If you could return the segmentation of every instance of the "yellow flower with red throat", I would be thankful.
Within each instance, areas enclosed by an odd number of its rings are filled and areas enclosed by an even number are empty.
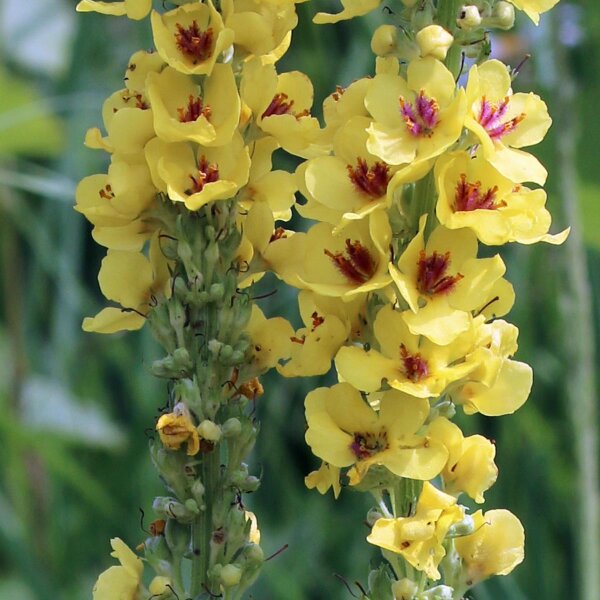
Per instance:
[[[233,44],[234,31],[225,27],[221,15],[214,7],[210,0],[205,3],[188,3],[161,15],[153,10],[151,14],[151,19],[154,42],[161,57],[172,67],[182,73],[192,75],[210,75],[221,54]]]
[[[404,319],[412,333],[424,335],[437,344],[446,345],[471,326],[471,313],[489,309],[494,316],[502,316],[510,310],[514,301],[513,287],[501,276],[505,273],[505,266],[499,255],[483,259],[477,259],[477,238],[470,229],[451,230],[441,226],[435,228],[425,244],[424,236],[426,216],[422,216],[419,231],[399,259],[397,266],[390,264],[390,272],[402,297],[411,309],[404,314]]]
[[[168,144],[156,137],[146,145],[146,156],[154,183],[159,190],[167,194],[172,201],[184,203],[188,210],[195,211],[212,201],[230,199],[247,182],[250,168],[250,159],[248,149],[239,133],[235,132],[233,138],[227,145],[215,147],[206,147],[200,146],[195,150],[188,144],[184,142]]]
[[[258,57],[244,64],[241,86],[241,97],[254,116],[256,126],[266,134],[275,137],[281,146],[287,151],[298,156],[309,158],[327,153],[329,145],[325,140],[317,119],[311,116],[310,112],[313,102],[313,87],[309,78],[303,73],[296,71],[289,72],[278,75],[273,64],[264,64]]]
[[[524,530],[518,518],[507,510],[500,509],[485,512],[477,511],[473,516],[475,532],[469,536],[460,537],[455,540],[455,547],[462,561],[464,588],[465,590],[493,575],[507,575],[524,560]]]
[[[165,447],[171,450],[177,450],[185,443],[187,455],[192,456],[196,454],[200,451],[200,437],[197,429],[193,422],[188,408],[182,403],[178,403],[174,408],[173,412],[161,415],[156,425],[156,429],[159,433],[161,441]]]
[[[369,151],[391,165],[402,165],[421,162],[439,155],[457,141],[462,131],[466,107],[464,90],[457,91],[453,75],[440,61],[430,57],[410,61],[406,79],[387,70],[376,75],[366,95],[365,105],[373,117],[374,123],[368,128],[369,138],[367,146]]]
[[[352,467],[348,473],[351,485],[357,485],[373,465],[384,466],[397,476],[425,480],[435,477],[441,471],[449,455],[444,445],[426,435],[417,435],[429,415],[429,400],[411,397],[395,390],[384,392],[379,399],[379,411],[375,411],[362,397],[360,392],[347,383],[340,383],[330,388],[319,388],[309,393],[305,402],[307,424],[306,441],[315,455],[335,467]]]
[[[436,397],[442,394],[449,384],[468,375],[478,365],[464,360],[465,356],[472,351],[475,338],[476,326],[485,317],[478,317],[471,328],[454,339],[452,343],[443,346],[435,344],[423,336],[412,334],[405,322],[403,314],[388,304],[378,311],[373,327],[377,345],[381,350],[371,348],[367,350],[357,346],[345,346],[340,349],[335,360],[336,367],[341,378],[361,390],[368,392],[378,391],[384,378],[390,387],[420,398]]]
[[[207,146],[220,146],[230,142],[239,122],[240,110],[240,101],[231,65],[216,64],[211,76],[205,78],[202,88],[195,84],[190,77],[182,74],[171,67],[165,68],[162,72],[149,74],[147,81],[148,94],[153,108],[155,130],[157,135],[166,142],[191,141]]]
[[[438,567],[446,552],[442,544],[450,527],[464,519],[464,510],[456,504],[456,498],[442,492],[426,481],[419,498],[414,516],[394,518],[381,518],[376,521],[367,540],[370,543],[400,555],[411,565],[426,574],[429,579],[436,580],[441,577]]]
[[[474,135],[482,148],[483,156],[501,173],[507,178],[517,183],[529,181],[543,185],[547,176],[547,172],[536,157],[519,149],[536,144],[542,140],[551,124],[546,105],[538,96],[532,93],[512,93],[511,84],[511,77],[505,64],[497,60],[489,60],[480,65],[474,65],[470,70],[466,89],[468,109],[464,124]]]
[[[390,252],[391,230],[386,213],[380,210],[372,213],[367,218],[349,223],[341,232],[336,235],[333,226],[327,223],[318,223],[305,234],[299,233],[287,239],[283,239],[272,245],[269,255],[276,266],[276,273],[287,282],[298,287],[311,290],[321,295],[340,297],[348,301],[354,296],[387,287],[391,280],[387,267]]]
[[[444,155],[437,160],[435,168],[436,181],[439,194],[436,209],[436,214],[441,223],[446,227],[453,230],[467,227],[473,231],[481,242],[490,245],[501,245],[508,242],[531,244],[541,241],[553,244],[560,244],[565,240],[569,230],[553,235],[548,233],[551,223],[551,216],[545,207],[546,193],[541,189],[532,190],[515,183],[503,175],[479,153],[473,158],[468,152],[457,152]]]

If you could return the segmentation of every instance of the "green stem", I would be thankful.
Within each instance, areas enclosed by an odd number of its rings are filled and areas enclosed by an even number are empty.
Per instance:
[[[438,8],[436,21],[456,37],[457,27],[456,20],[460,9],[464,4],[464,0],[438,0]],[[456,78],[459,72],[461,60],[461,49],[455,42],[448,51],[445,62],[447,67]]]

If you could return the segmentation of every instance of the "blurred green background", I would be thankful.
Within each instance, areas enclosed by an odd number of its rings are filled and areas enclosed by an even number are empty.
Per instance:
[[[161,488],[150,465],[144,429],[153,426],[158,407],[164,404],[165,385],[152,379],[148,366],[159,353],[147,331],[111,336],[83,334],[79,323],[104,305],[95,280],[104,250],[91,241],[89,224],[73,210],[75,183],[85,175],[104,171],[108,156],[82,147],[85,129],[99,124],[102,100],[120,87],[129,55],[139,48],[152,47],[148,24],[90,14],[76,15],[72,0],[0,0],[0,600],[77,600],[90,598],[94,579],[109,563],[109,537],[120,536],[132,547],[145,538],[140,526],[140,507],[151,521],[150,504]],[[556,125],[536,152],[551,171],[547,187],[557,230],[568,222],[576,228],[566,246],[511,247],[502,249],[518,300],[509,318],[521,328],[519,359],[532,363],[536,375],[534,391],[525,407],[514,415],[496,419],[476,417],[460,420],[467,432],[481,432],[497,441],[498,483],[487,495],[486,508],[507,507],[520,517],[527,531],[526,562],[511,575],[482,585],[470,596],[479,600],[599,600],[597,429],[595,359],[600,291],[600,169],[598,101],[600,97],[600,3],[594,1],[562,2],[537,28],[520,15],[518,30],[495,40],[494,50],[513,66],[531,52],[514,88],[535,90],[547,100]],[[364,582],[375,551],[365,542],[367,497],[347,492],[337,501],[304,488],[303,477],[318,464],[304,446],[304,393],[324,380],[286,380],[270,375],[258,407],[262,428],[253,470],[263,473],[263,486],[247,503],[258,515],[267,556],[289,543],[289,548],[268,562],[251,596],[258,600],[350,599],[341,579]],[[382,11],[350,23],[318,27],[309,22],[316,9],[336,9],[324,1],[298,5],[301,22],[280,70],[302,69],[314,79],[317,104],[335,88],[372,71],[369,35],[384,18]],[[293,291],[280,289],[264,306],[270,314],[284,313],[298,324]],[[277,284],[269,279],[261,285],[269,292]]]

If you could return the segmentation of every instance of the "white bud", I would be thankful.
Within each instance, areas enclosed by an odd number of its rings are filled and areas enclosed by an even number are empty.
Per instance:
[[[416,40],[419,46],[422,57],[431,56],[439,60],[444,60],[449,49],[452,45],[454,40],[453,36],[446,30],[442,27],[438,25],[429,25],[418,32],[416,36]]]
[[[481,26],[482,19],[478,8],[473,5],[468,5],[462,7],[459,13],[459,17],[457,20],[458,27],[463,30],[470,30]]]

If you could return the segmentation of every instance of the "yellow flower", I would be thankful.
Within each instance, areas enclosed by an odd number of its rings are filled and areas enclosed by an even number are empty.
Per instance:
[[[331,488],[333,490],[334,496],[337,500],[341,491],[340,476],[340,468],[331,466],[327,463],[323,462],[320,468],[316,471],[312,471],[309,475],[305,477],[305,484],[308,489],[317,489],[318,492],[323,495]]]
[[[446,345],[471,326],[471,313],[489,307],[495,317],[502,316],[510,310],[514,301],[514,293],[510,284],[502,278],[506,268],[499,255],[489,258],[477,259],[477,238],[469,229],[451,230],[439,225],[424,243],[424,235],[426,215],[420,221],[419,231],[399,259],[397,268],[390,263],[390,272],[401,295],[407,303],[411,312],[404,313],[404,319],[412,333],[424,335],[438,345]]]
[[[272,169],[272,153],[279,148],[278,142],[273,137],[264,137],[250,144],[250,152],[252,160],[247,184],[243,187],[238,196],[237,200],[241,208],[247,211],[251,209],[255,202],[266,204],[271,209],[274,220],[290,221],[292,215],[291,207],[295,204],[295,194],[297,187],[294,175],[285,171]]]
[[[312,21],[317,24],[325,24],[336,23],[343,20],[348,20],[358,16],[364,15],[376,9],[380,4],[381,0],[340,0],[343,7],[341,12],[334,14],[320,12],[315,15]]]
[[[458,497],[463,491],[480,504],[484,501],[483,493],[493,485],[497,478],[498,470],[494,462],[495,452],[495,445],[481,435],[474,435],[465,438],[458,426],[443,417],[439,417],[432,422],[428,431],[430,436],[439,442],[443,443],[449,453],[447,462],[441,473],[445,492]]]
[[[386,379],[389,386],[413,396],[424,398],[436,397],[442,394],[449,384],[466,376],[477,367],[477,363],[464,361],[464,357],[472,351],[474,340],[474,327],[457,337],[452,343],[443,346],[437,345],[425,338],[411,333],[401,313],[388,304],[377,313],[373,328],[380,350],[372,349],[366,350],[356,346],[346,346],[341,348],[335,359],[336,367],[341,378],[361,390],[371,392],[380,389],[382,380]]]
[[[365,296],[361,296],[345,302],[337,298],[323,296],[301,289],[298,298],[300,313],[305,326],[299,329],[292,338],[291,355],[290,360],[283,365],[277,365],[277,370],[286,377],[308,376],[326,374],[330,369],[333,358],[339,349],[349,338],[356,339],[361,335],[361,318],[366,308]]]
[[[274,367],[281,360],[289,357],[291,349],[291,341],[294,331],[290,323],[282,317],[276,317],[267,319],[262,311],[257,305],[253,303],[251,317],[246,330],[252,341],[253,353],[252,364],[253,370],[260,374]]]
[[[161,415],[156,425],[156,429],[159,433],[161,441],[165,447],[171,450],[178,450],[184,442],[187,447],[187,455],[192,456],[196,454],[200,451],[200,437],[197,429],[191,419],[190,412],[184,404],[180,403],[174,407],[174,412]]]
[[[436,210],[437,217],[444,226],[450,229],[470,228],[484,244],[499,245],[509,242],[516,242],[530,244],[542,241],[553,244],[560,244],[566,239],[569,229],[554,235],[548,233],[551,222],[550,213],[545,209],[546,195],[542,189],[532,190],[514,183],[503,175],[479,154],[473,158],[466,152],[449,153],[439,158],[435,167],[437,186],[439,194]]]
[[[325,142],[318,120],[310,115],[313,99],[313,87],[309,78],[303,73],[296,71],[289,72],[278,75],[273,64],[263,64],[260,59],[255,58],[244,65],[241,89],[242,98],[253,113],[256,124],[265,134],[273,136],[286,151],[301,157],[308,158],[326,153],[329,148]]]
[[[184,203],[188,210],[195,211],[210,202],[234,197],[238,189],[248,181],[250,165],[249,153],[240,134],[236,131],[231,142],[224,146],[212,147],[199,146],[196,151],[187,143],[168,144],[155,137],[146,146],[146,156],[154,183],[158,189],[166,193],[172,201]]]
[[[428,578],[435,580],[441,578],[437,567],[446,553],[443,544],[446,534],[452,525],[461,521],[464,517],[463,509],[456,505],[456,498],[442,492],[426,481],[419,498],[414,516],[408,517],[378,519],[375,523],[367,541],[382,548],[401,555],[407,562],[420,571],[424,571]]]
[[[363,399],[360,392],[347,383],[339,383],[330,388],[318,388],[307,395],[305,402],[307,424],[306,441],[315,455],[335,467],[352,467],[349,472],[351,485],[358,485],[372,465],[382,465],[398,476],[426,480],[435,477],[443,467],[448,455],[443,444],[427,436],[417,435],[429,415],[429,402],[425,399],[411,397],[394,390],[382,393],[378,413]]]
[[[501,173],[510,180],[518,183],[530,181],[543,185],[548,173],[537,159],[519,148],[536,144],[542,140],[551,124],[546,105],[538,96],[532,93],[522,93],[512,94],[510,75],[506,66],[498,60],[489,60],[480,65],[474,65],[470,70],[466,89],[468,109],[464,125],[473,132],[482,147],[484,157]]]
[[[382,211],[375,211],[362,220],[350,222],[341,233],[335,235],[332,226],[327,223],[317,223],[306,234],[300,233],[286,239],[279,240],[276,248],[273,243],[269,255],[275,262],[275,272],[289,284],[305,289],[309,289],[321,295],[340,297],[348,301],[354,296],[386,287],[391,281],[387,266],[390,252],[391,230],[386,214]]]
[[[531,367],[527,364],[509,359],[516,351],[518,331],[516,327],[502,320],[496,320],[480,327],[476,350],[467,357],[468,362],[477,365],[464,381],[459,382],[448,390],[449,397],[454,403],[462,405],[465,413],[470,415],[478,412],[487,416],[499,416],[513,413],[525,403],[532,387],[533,375]]]
[[[136,600],[143,570],[143,562],[128,547],[120,538],[114,538],[110,540],[113,551],[110,555],[118,559],[121,564],[120,566],[112,566],[100,575],[93,589],[93,600]]]
[[[79,182],[76,191],[76,210],[84,215],[94,226],[92,234],[96,242],[114,250],[139,251],[147,239],[152,235],[153,226],[139,218],[141,214],[153,204],[157,192],[153,185],[149,171],[142,157],[112,155],[108,174],[97,174],[86,177]]]
[[[462,130],[466,106],[465,95],[461,88],[457,93],[453,75],[441,62],[431,57],[410,61],[406,79],[390,72],[381,72],[376,75],[366,95],[366,106],[375,121],[368,129],[369,139],[367,146],[370,152],[391,165],[401,165],[423,161],[440,154],[457,141]]]
[[[559,0],[508,0],[517,8],[524,11],[531,20],[537,25],[539,22],[539,14],[549,10],[557,4]]]
[[[222,4],[225,26],[234,31],[234,42],[236,47],[241,50],[245,50],[247,54],[260,56],[269,54],[278,48],[288,38],[291,31],[296,27],[298,20],[294,2],[274,2],[255,0],[224,0]]]
[[[231,65],[216,64],[210,77],[205,78],[202,90],[187,76],[170,67],[165,68],[161,73],[150,73],[147,80],[148,95],[153,108],[155,130],[157,135],[166,142],[175,142],[189,140],[205,146],[220,146],[229,143],[238,125],[240,112],[240,101]]]
[[[81,0],[76,7],[77,12],[96,12],[107,15],[120,16],[126,15],[129,19],[140,20],[147,16],[151,9],[152,5],[152,0],[129,0],[110,2],[106,2],[98,0]]]
[[[248,539],[251,543],[256,544],[260,544],[260,539],[261,537],[256,515],[251,511],[245,510],[245,516],[247,517],[247,521],[250,521],[250,529]]]
[[[113,333],[118,331],[139,329],[144,325],[145,316],[151,305],[161,298],[169,297],[170,291],[169,283],[170,279],[167,262],[160,249],[157,236],[151,240],[149,258],[140,253],[114,250],[109,250],[102,262],[98,278],[101,291],[106,298],[120,304],[122,308],[109,307],[102,310],[95,316],[85,318],[82,325],[83,331],[102,333]]]
[[[479,510],[473,515],[475,530],[473,534],[455,539],[455,548],[462,560],[465,571],[463,578],[466,586],[471,587],[477,583],[493,575],[508,575],[524,558],[524,531],[519,519],[507,510],[489,510],[484,514]]]
[[[151,19],[154,41],[158,52],[165,61],[171,66],[182,73],[193,75],[210,75],[220,55],[232,45],[234,34],[232,30],[225,27],[221,16],[210,0],[205,3],[188,3],[161,15],[153,10],[151,14]]]
[[[333,136],[338,129],[353,117],[357,116],[370,117],[365,105],[365,100],[366,94],[372,82],[372,77],[355,80],[346,89],[337,85],[335,91],[324,99],[323,106],[323,113],[326,126],[325,130],[328,138],[333,138]]]
[[[348,221],[362,218],[381,207],[389,205],[389,199],[387,194],[388,184],[398,167],[391,167],[370,153],[366,147],[368,136],[366,129],[372,121],[366,117],[354,116],[335,133],[333,145],[334,155],[314,158],[309,161],[305,171],[306,188],[314,200],[330,209],[339,212],[342,219]]]

